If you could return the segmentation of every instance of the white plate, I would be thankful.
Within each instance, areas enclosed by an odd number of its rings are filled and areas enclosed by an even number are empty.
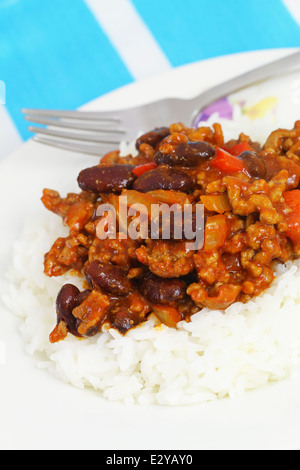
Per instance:
[[[105,401],[92,391],[76,389],[55,379],[45,371],[36,368],[31,358],[25,354],[22,339],[19,333],[19,321],[1,304],[0,309],[0,448],[5,449],[53,449],[154,450],[171,449],[176,450],[199,449],[300,449],[300,381],[285,381],[245,395],[235,400],[227,400],[196,406],[185,407],[139,406],[126,406]],[[95,163],[94,157],[65,152],[39,145],[30,140],[0,165],[0,219],[1,223],[0,244],[0,290],[5,293],[6,285],[4,274],[9,264],[12,245],[24,223],[45,212],[39,200],[44,186],[64,191],[73,189],[79,170]],[[270,50],[229,56],[181,67],[161,76],[125,87],[89,104],[88,109],[124,107],[148,101],[167,96],[192,96],[208,86],[267,61],[285,54],[284,50]],[[5,358],[1,353],[5,348]]]

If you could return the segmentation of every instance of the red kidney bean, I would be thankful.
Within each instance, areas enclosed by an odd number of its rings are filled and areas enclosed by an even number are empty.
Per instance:
[[[81,171],[78,177],[78,183],[80,188],[85,191],[96,193],[110,193],[108,192],[118,193],[125,189],[131,188],[136,178],[136,177],[132,171],[135,167],[134,165],[116,164],[117,165],[105,166],[95,166]]]
[[[197,142],[183,142],[177,145],[174,149],[174,153],[169,154],[165,154],[159,151],[155,154],[154,158],[157,164],[160,165],[165,164],[171,166],[175,166],[190,167],[197,166],[202,159],[208,159],[212,158],[215,154],[215,150],[213,146],[206,142],[199,141]]]
[[[170,190],[187,192],[192,189],[193,185],[193,179],[189,175],[171,169],[165,168],[159,168],[148,171],[139,177],[134,183],[133,188],[136,190],[144,193],[149,191],[158,190]]]
[[[140,323],[140,319],[139,315],[135,312],[131,312],[131,306],[130,299],[127,297],[120,299],[112,299],[109,307],[107,313],[109,322],[112,328],[116,329],[123,334],[124,334],[130,329]]]
[[[77,331],[77,320],[72,313],[75,308],[80,304],[82,300],[80,296],[80,290],[75,286],[71,284],[65,284],[61,289],[58,294],[56,302],[57,318],[57,322],[63,321],[66,323],[68,331],[72,334],[76,336],[80,336]]]
[[[141,144],[145,143],[154,147],[158,144],[166,137],[171,134],[169,128],[165,127],[161,127],[153,130],[139,137],[136,142],[136,147],[138,151],[139,149]]]
[[[111,264],[105,264],[97,261],[93,261],[86,269],[86,277],[89,284],[93,287],[97,287],[104,290],[109,293],[118,296],[123,296],[128,294],[132,289],[131,282],[127,277],[125,272],[118,267]]]
[[[164,279],[157,276],[151,273],[147,273],[141,280],[139,285],[141,293],[146,298],[153,304],[167,304],[171,302],[183,299],[186,295],[186,291],[187,287],[185,281],[178,279]]]
[[[239,155],[239,157],[244,163],[250,175],[256,178],[264,178],[266,173],[266,168],[263,159],[258,155],[254,152],[250,151],[246,151]]]
[[[88,297],[91,292],[91,291],[87,289],[83,291],[78,294],[76,298],[78,305],[79,305]]]

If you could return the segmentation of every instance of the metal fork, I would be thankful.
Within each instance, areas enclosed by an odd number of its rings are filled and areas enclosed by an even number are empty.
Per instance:
[[[42,127],[29,126],[29,130],[35,134],[34,141],[72,151],[99,156],[118,145],[121,141],[130,142],[136,139],[138,132],[142,131],[146,132],[156,127],[167,126],[174,122],[182,122],[188,125],[195,126],[197,116],[202,109],[220,99],[247,86],[277,75],[298,69],[300,65],[300,51],[292,54],[250,71],[214,87],[191,99],[170,98],[131,108],[112,111],[99,111],[94,112],[84,111],[74,111],[23,109],[26,121],[46,126]]]

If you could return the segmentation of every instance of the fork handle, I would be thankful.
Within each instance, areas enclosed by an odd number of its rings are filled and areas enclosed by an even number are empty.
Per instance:
[[[195,114],[198,114],[204,108],[217,100],[222,98],[247,86],[251,85],[260,81],[285,72],[295,70],[300,67],[300,50],[299,52],[294,53],[252,70],[227,81],[210,89],[206,92],[202,93],[200,96],[190,100],[195,106]]]

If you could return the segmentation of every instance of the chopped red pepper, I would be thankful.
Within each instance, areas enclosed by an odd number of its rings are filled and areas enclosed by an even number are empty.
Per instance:
[[[146,172],[147,172],[153,169],[157,168],[157,167],[156,163],[152,162],[154,163],[148,163],[138,166],[131,171],[135,174],[135,175],[139,177],[140,176]]]
[[[246,168],[242,160],[238,159],[237,157],[232,155],[226,151],[220,148],[217,148],[215,157],[211,160],[211,164],[223,172],[227,173],[231,173],[240,172],[246,170]]]
[[[290,209],[293,211],[286,215],[285,219],[288,225],[288,230],[284,233],[291,239],[293,243],[298,244],[300,243],[300,190],[294,190],[290,191],[286,191],[283,195],[285,202]]]
[[[229,153],[234,156],[238,156],[244,152],[249,151],[254,151],[254,149],[246,142],[241,142],[228,149]]]

